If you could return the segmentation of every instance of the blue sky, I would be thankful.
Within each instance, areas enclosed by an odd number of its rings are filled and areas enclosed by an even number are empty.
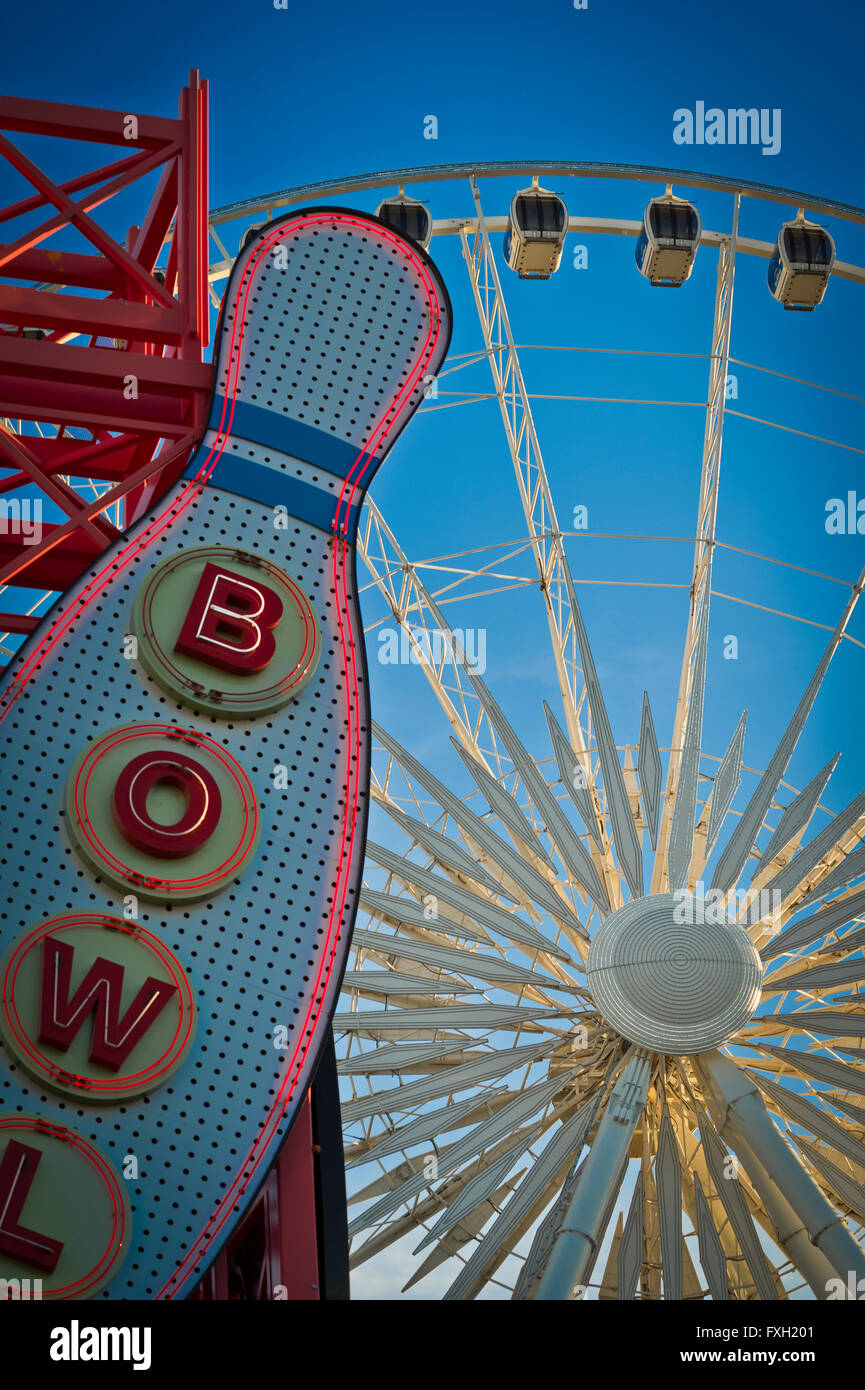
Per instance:
[[[671,110],[701,98],[709,105],[783,107],[785,139],[777,158],[719,147],[712,152],[712,169],[824,190],[854,203],[861,180],[860,78],[864,15],[855,0],[773,5],[731,0],[721,7],[692,5],[677,14],[630,0],[588,0],[588,9],[576,12],[570,0],[463,4],[447,0],[422,8],[387,1],[361,6],[333,0],[325,7],[290,1],[278,11],[269,0],[238,4],[154,0],[145,7],[119,7],[107,0],[74,7],[50,3],[15,9],[4,22],[9,55],[2,83],[9,93],[169,112],[188,67],[197,66],[212,83],[213,203],[228,202],[240,193],[367,169],[476,158],[549,156],[664,164],[673,158]],[[441,130],[434,153],[422,138],[422,117],[437,113]]]
[[[722,6],[652,7],[634,0],[590,0],[583,11],[567,0],[436,5],[274,5],[268,0],[202,6],[174,0],[127,8],[101,0],[83,7],[19,6],[4,22],[10,56],[2,83],[13,94],[168,114],[192,65],[211,83],[211,204],[216,206],[309,181],[402,166],[505,159],[569,159],[678,167],[779,185],[862,205],[861,78],[865,14],[858,4],[735,0]],[[580,503],[589,508],[589,531],[647,535],[639,544],[573,537],[567,547],[618,742],[637,742],[642,689],[649,689],[661,744],[670,734],[686,601],[682,589],[629,589],[589,581],[631,578],[686,585],[692,548],[650,538],[693,535],[703,421],[697,406],[536,403],[537,424],[562,526]],[[854,446],[846,451],[734,416],[727,421],[718,523],[721,540],[844,580],[854,580],[865,558],[862,536],[827,536],[825,502],[852,489],[863,495],[863,403],[737,365],[736,410]],[[375,497],[411,557],[424,558],[521,537],[524,530],[496,405],[491,401],[423,414],[375,481]],[[654,290],[636,274],[631,239],[592,238],[586,269],[574,269],[571,244],[550,284],[521,284],[501,266],[517,342],[703,354],[709,351],[716,254],[703,248],[690,283],[674,294]],[[764,766],[827,639],[821,630],[719,599],[712,610],[705,747],[720,757],[744,707],[751,711],[745,763]],[[742,256],[737,277],[732,354],[743,361],[854,394],[862,392],[862,286],[835,280],[816,315],[786,314],[767,295],[764,261]],[[487,630],[487,678],[530,749],[544,758],[549,752],[540,699],[556,700],[538,595],[521,592],[450,607],[453,624]],[[709,369],[705,359],[531,352],[523,354],[529,392],[701,402]],[[864,738],[859,717],[865,651],[844,643],[789,771],[798,788],[838,749],[845,751],[826,800],[836,812],[860,789]],[[465,780],[421,676],[372,665],[376,717],[461,788]],[[716,589],[833,624],[846,596],[839,585],[720,551]],[[673,143],[673,112],[701,101],[707,106],[781,109],[783,141],[775,157],[750,146],[681,147]],[[564,179],[552,182],[574,212],[636,219],[658,186]],[[454,355],[481,344],[456,239],[437,238],[431,247],[451,290],[455,309]],[[439,218],[471,213],[468,185],[413,187]],[[795,209],[745,202],[741,231],[769,241]],[[864,229],[834,219],[839,259],[865,264]],[[704,227],[729,226],[729,197],[698,193]],[[504,213],[515,182],[490,180],[481,186],[487,212]],[[442,388],[491,389],[484,364],[443,380]],[[20,197],[20,185],[0,167],[0,197]],[[722,643],[730,633],[739,639],[739,660],[723,660]],[[859,612],[849,631],[865,641],[865,613]],[[428,115],[438,118],[438,139],[423,138]],[[378,197],[363,195],[356,204],[373,210]],[[365,1291],[391,1291],[385,1276]],[[231,250],[243,227],[226,229]]]

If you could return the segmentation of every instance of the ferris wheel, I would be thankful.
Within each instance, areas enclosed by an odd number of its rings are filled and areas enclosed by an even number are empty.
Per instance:
[[[503,434],[488,446],[490,491],[516,487],[523,534],[498,538],[477,518],[478,545],[452,549],[437,531],[436,555],[400,542],[399,523],[369,498],[359,532],[360,582],[373,674],[373,709],[401,710],[399,734],[380,715],[374,731],[373,804],[361,909],[334,1029],[341,1072],[353,1269],[387,1273],[389,1259],[405,1272],[404,1287],[425,1298],[757,1299],[844,1297],[865,1271],[865,1116],[861,1005],[865,802],[833,797],[834,756],[796,785],[784,779],[828,672],[843,647],[848,678],[861,658],[852,623],[864,573],[848,572],[819,619],[821,653],[801,688],[769,691],[763,679],[746,697],[752,709],[769,699],[776,738],[758,767],[749,751],[746,713],[732,720],[728,744],[713,747],[704,735],[713,701],[708,624],[718,597],[716,557],[734,552],[718,525],[725,424],[740,411],[728,385],[748,351],[731,343],[737,264],[745,263],[736,300],[753,293],[753,266],[768,261],[768,291],[787,309],[816,310],[829,290],[854,315],[865,268],[838,259],[825,219],[865,223],[865,212],[781,190],[668,171],[591,165],[508,165],[405,170],[289,191],[214,212],[210,229],[225,258],[210,268],[214,282],[230,268],[221,223],[305,201],[391,188],[376,209],[385,222],[430,248],[444,267],[451,237],[459,246],[466,301],[476,312],[475,340],[430,385],[421,460],[435,453],[438,412],[495,401]],[[657,671],[643,670],[642,707],[630,727],[614,727],[609,710],[620,647],[585,618],[578,588],[593,578],[583,552],[576,582],[573,556],[580,525],[567,525],[545,465],[535,402],[543,398],[546,369],[517,342],[506,299],[538,292],[514,279],[550,279],[561,265],[567,238],[628,237],[643,280],[697,297],[693,266],[712,257],[713,274],[690,313],[703,315],[703,442],[689,472],[690,531],[679,539],[675,619],[681,661],[675,699],[659,702]],[[515,612],[527,678],[535,677],[546,736],[525,735],[471,642],[496,601]],[[652,193],[641,221],[574,214],[542,180],[581,189],[580,178],[648,183]],[[796,320],[802,390],[827,390],[807,346],[820,315],[784,315],[762,289],[776,334]],[[749,234],[756,207],[775,216],[778,202],[793,207],[773,243]],[[508,178],[517,188],[503,209],[488,210],[481,181]],[[722,195],[727,221],[699,216],[700,190]],[[627,577],[615,597],[623,602],[659,585]],[[789,574],[790,562],[767,554],[760,573]],[[756,590],[742,594],[744,603],[778,613]],[[800,429],[823,446],[861,449]],[[475,389],[447,390],[470,371]],[[404,190],[428,188],[428,205]]]
[[[865,1076],[860,983],[865,976],[865,794],[835,795],[862,660],[857,605],[865,578],[855,522],[836,573],[828,575],[768,544],[746,547],[725,535],[723,506],[731,423],[851,457],[862,453],[853,436],[831,437],[814,402],[839,403],[844,425],[865,401],[822,371],[827,311],[855,323],[865,252],[840,260],[865,223],[865,211],[787,190],[658,168],[525,162],[407,169],[289,189],[212,211],[211,304],[251,229],[287,206],[369,198],[385,225],[427,247],[446,275],[462,339],[426,392],[425,421],[403,445],[416,455],[389,507],[367,498],[358,527],[358,577],[369,650],[375,723],[365,885],[334,1030],[342,1088],[352,1260],[357,1280],[398,1265],[406,1291],[429,1298],[734,1299],[849,1296],[865,1273]],[[548,402],[574,413],[598,407],[613,432],[629,410],[687,410],[688,429],[667,432],[654,452],[645,528],[592,527],[541,445]],[[595,345],[565,266],[584,237],[607,273],[624,249],[630,262],[610,331],[631,323],[627,294],[641,295],[634,321],[648,337]],[[586,391],[549,390],[569,355],[652,372],[659,362],[703,375],[691,402],[589,379]],[[716,675],[714,618],[732,607],[757,617],[765,658],[749,681],[743,664],[744,715]],[[748,371],[768,388],[782,377],[805,403],[796,424],[741,406],[730,384]],[[639,217],[577,214],[563,187],[608,191],[617,214],[630,199]],[[762,360],[749,354],[736,326],[758,292],[766,323]],[[545,328],[563,304],[556,346],[521,340],[532,321],[532,295],[545,295]],[[821,692],[842,665],[848,695],[816,733]],[[107,472],[85,481],[64,473],[58,504],[104,492]],[[570,474],[618,494],[618,475],[583,456]],[[460,444],[458,420],[485,412],[470,434],[473,466],[441,458]],[[655,315],[692,333],[684,348],[650,337]],[[793,633],[803,635],[794,688],[781,659]],[[487,503],[475,511],[467,474],[481,472]],[[90,555],[109,539],[106,517],[94,524]],[[771,532],[755,470],[753,510]],[[45,598],[61,586],[58,568],[44,569]],[[657,638],[649,660],[637,641],[644,630]],[[782,334],[793,340],[780,362],[771,349]],[[174,428],[180,462],[189,424]],[[184,379],[190,394],[203,386],[190,366]],[[673,535],[665,515],[689,518]],[[638,681],[634,707],[620,693]]]

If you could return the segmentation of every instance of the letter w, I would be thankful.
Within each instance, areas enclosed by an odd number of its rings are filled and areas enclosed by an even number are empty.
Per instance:
[[[95,1016],[89,1057],[116,1072],[151,1026],[175,990],[175,985],[148,977],[121,1019],[120,1008],[124,977],[124,966],[98,956],[72,998],[70,994],[74,948],[68,943],[46,936],[43,943],[43,969],[40,1041],[66,1050],[77,1035],[88,1015],[95,1010]]]

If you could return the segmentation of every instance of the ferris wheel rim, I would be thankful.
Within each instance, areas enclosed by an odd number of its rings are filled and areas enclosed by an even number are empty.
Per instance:
[[[676,183],[689,187],[740,195],[774,203],[803,207],[865,226],[865,208],[816,195],[750,180],[735,179],[703,172],[672,168],[609,162],[546,160],[469,162],[407,167],[317,181],[222,205],[210,211],[209,222],[214,225],[270,207],[293,204],[328,195],[334,196],[384,187],[394,184],[458,181],[468,178],[477,179],[534,176],[619,180],[646,183]]]

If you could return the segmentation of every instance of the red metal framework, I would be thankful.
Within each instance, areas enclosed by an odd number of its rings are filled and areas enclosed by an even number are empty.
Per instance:
[[[1,133],[0,156],[34,188],[34,194],[0,209],[0,222],[13,239],[0,246],[0,463],[9,470],[0,480],[0,499],[6,519],[13,496],[47,499],[67,520],[43,524],[37,544],[6,525],[0,535],[0,586],[63,591],[119,533],[117,524],[134,521],[178,475],[205,427],[212,368],[202,360],[208,337],[207,258],[207,86],[194,70],[181,94],[177,119],[0,96],[0,132],[61,138],[132,150],[123,157],[59,183]],[[140,221],[120,241],[94,218],[95,211],[155,172],[159,180]],[[33,614],[0,612],[0,632],[28,633],[39,620]],[[91,244],[86,254],[64,245],[73,229]],[[170,246],[164,270],[155,269],[165,242]]]

